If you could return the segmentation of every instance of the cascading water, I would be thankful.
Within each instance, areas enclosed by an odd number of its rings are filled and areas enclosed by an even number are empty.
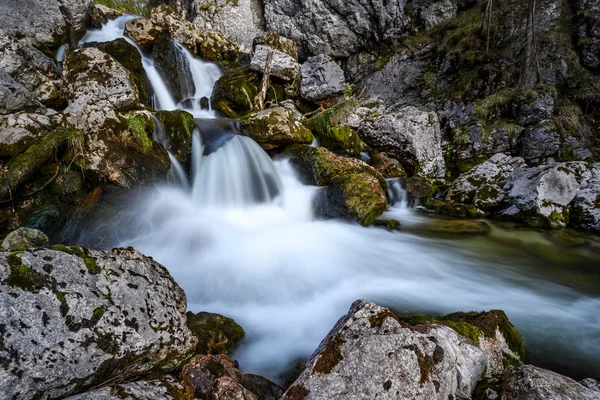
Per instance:
[[[598,280],[590,278],[589,271],[594,269],[596,255],[587,248],[571,249],[567,261],[544,262],[544,258],[557,247],[543,235],[529,231],[525,233],[494,225],[491,234],[484,237],[425,237],[409,230],[432,221],[407,208],[407,200],[399,181],[390,181],[390,196],[395,205],[382,217],[399,219],[404,231],[394,232],[336,221],[318,221],[312,214],[312,200],[319,189],[301,184],[287,160],[272,161],[252,140],[235,134],[235,127],[228,121],[198,119],[198,128],[193,137],[193,157],[189,185],[183,168],[174,163],[176,180],[149,191],[144,204],[136,204],[128,224],[114,224],[120,230],[121,246],[133,246],[164,264],[186,292],[191,310],[216,312],[235,318],[245,329],[248,336],[236,355],[243,369],[275,377],[297,360],[306,358],[354,300],[363,297],[387,305],[400,312],[426,312],[439,314],[457,311],[503,309],[524,335],[531,361],[576,375],[583,371],[600,375],[600,327]],[[197,73],[193,72],[194,61],[189,61],[198,98],[209,95],[216,76],[212,68],[199,61]],[[174,107],[168,93],[160,93],[160,76],[149,74],[160,109]]]

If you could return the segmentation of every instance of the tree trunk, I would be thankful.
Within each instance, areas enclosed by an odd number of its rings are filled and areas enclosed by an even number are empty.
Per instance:
[[[521,84],[528,86],[532,85],[534,82],[534,73],[536,52],[535,51],[535,19],[536,0],[529,0],[529,9],[527,21],[526,44],[522,66],[521,79]]]

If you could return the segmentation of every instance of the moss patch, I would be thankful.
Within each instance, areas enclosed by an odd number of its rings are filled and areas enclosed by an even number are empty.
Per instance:
[[[244,337],[245,335],[244,329],[240,326],[232,319],[216,314],[201,312],[197,314],[188,311],[187,316],[187,324],[192,333],[199,339],[196,348],[196,354],[229,354]]]
[[[372,328],[380,328],[387,317],[392,318],[398,321],[399,319],[397,315],[392,312],[388,310],[386,310],[373,315],[369,317],[369,322]]]
[[[310,391],[306,389],[304,385],[300,384],[301,385],[296,385],[289,388],[282,399],[283,400],[303,400],[309,395]]]
[[[312,370],[312,374],[318,373],[325,374],[329,374],[338,363],[343,360],[343,356],[340,347],[346,342],[339,334],[329,340]]]
[[[28,292],[36,293],[45,288],[51,289],[52,285],[52,281],[51,277],[45,274],[38,272],[31,267],[23,264],[22,259],[17,255],[21,253],[12,253],[5,258],[10,268],[10,273],[4,282],[7,286],[16,287]]]
[[[96,275],[101,272],[101,268],[97,264],[97,260],[95,257],[89,256],[89,250],[85,248],[74,246],[69,247],[64,245],[59,244],[54,246],[53,245],[53,250],[60,251],[79,257],[84,263],[89,272]]]

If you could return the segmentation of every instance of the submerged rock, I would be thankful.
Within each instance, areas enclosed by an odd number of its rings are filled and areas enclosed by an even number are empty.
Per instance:
[[[600,399],[600,390],[596,390],[586,387],[572,379],[547,370],[530,365],[524,365],[520,367],[508,367],[503,374],[503,385],[502,400],[528,400],[532,399],[541,400],[562,400],[566,399],[589,400],[596,400]]]
[[[292,114],[286,109],[282,107],[273,107],[262,111],[250,114],[241,120],[241,133],[250,137],[266,150],[270,150],[283,147],[294,144],[309,144],[313,142],[314,138],[310,130],[294,118]]]
[[[230,354],[240,341],[244,338],[245,334],[244,329],[240,326],[232,319],[216,314],[206,312],[202,312],[195,314],[189,311],[187,314],[187,325],[192,332],[198,339],[198,343],[196,347],[196,353],[208,355],[225,354]]]
[[[117,249],[103,252],[59,245],[52,250],[46,249],[0,254],[0,302],[6,306],[0,309],[0,320],[2,321],[3,343],[0,353],[6,364],[0,373],[4,394],[13,399],[30,399],[41,393],[50,398],[68,396],[114,379],[130,379],[152,372],[168,372],[184,362],[194,351],[196,339],[186,326],[186,296],[164,267],[134,250]]]
[[[21,227],[7,235],[3,241],[1,246],[4,251],[21,251],[30,248],[47,247],[49,244],[49,239],[44,233],[38,230],[25,227]]]
[[[411,105],[396,112],[377,117],[373,120],[366,120],[360,125],[358,133],[369,145],[380,150],[385,151],[399,160],[407,172],[412,174],[419,173],[436,178],[444,177],[445,171],[445,165],[441,147],[441,132],[437,114],[433,112],[422,111]]]
[[[486,234],[491,231],[491,227],[486,223],[482,221],[462,220],[441,220],[433,220],[418,227],[418,229],[429,233],[448,234]]]

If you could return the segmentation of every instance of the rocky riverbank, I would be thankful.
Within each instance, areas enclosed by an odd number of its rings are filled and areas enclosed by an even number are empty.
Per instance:
[[[527,359],[522,338],[502,311],[456,313],[434,318],[421,315],[401,315],[365,300],[358,300],[331,330],[308,360],[283,387],[260,376],[240,372],[238,363],[229,357],[244,335],[243,329],[232,320],[215,314],[186,312],[186,296],[163,266],[132,249],[116,249],[101,252],[74,246],[45,247],[48,240],[43,233],[23,228],[11,234],[2,244],[5,252],[0,253],[0,301],[2,305],[0,331],[0,383],[5,397],[9,399],[222,399],[370,399],[374,398],[415,399],[600,399],[600,382],[590,378],[580,382],[525,363]]]

